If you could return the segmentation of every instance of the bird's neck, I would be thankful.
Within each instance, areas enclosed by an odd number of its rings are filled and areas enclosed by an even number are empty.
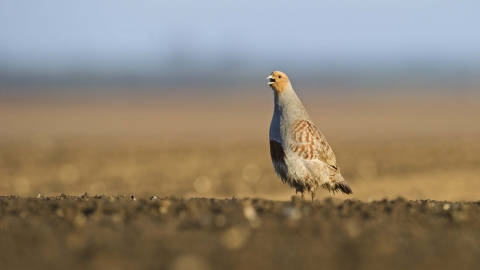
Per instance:
[[[296,94],[290,84],[289,84],[286,90],[279,93],[274,91],[274,100],[275,104],[274,113],[278,113],[284,115],[288,115],[296,117],[302,117],[305,113],[304,107]]]
[[[274,91],[274,111],[270,127],[270,138],[279,142],[283,142],[285,134],[288,134],[289,127],[298,119],[309,119],[309,118],[300,101],[289,83],[288,88],[280,93]]]

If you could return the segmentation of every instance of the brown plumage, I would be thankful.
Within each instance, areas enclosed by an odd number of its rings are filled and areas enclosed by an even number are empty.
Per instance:
[[[276,71],[266,78],[270,80],[268,84],[274,91],[274,99],[275,103],[274,112],[270,128],[270,151],[273,164],[276,172],[282,180],[284,182],[295,188],[297,192],[301,192],[303,198],[306,192],[311,194],[313,200],[315,196],[316,189],[320,186],[334,193],[341,192],[345,194],[349,194],[353,193],[350,187],[341,175],[334,153],[323,135],[314,125],[294,91],[287,75],[280,71]]]

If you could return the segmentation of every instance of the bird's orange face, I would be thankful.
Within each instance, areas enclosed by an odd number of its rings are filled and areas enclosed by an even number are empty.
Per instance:
[[[269,80],[268,84],[275,92],[280,93],[284,91],[287,87],[289,83],[289,79],[286,74],[280,71],[274,71],[266,78],[269,79]]]

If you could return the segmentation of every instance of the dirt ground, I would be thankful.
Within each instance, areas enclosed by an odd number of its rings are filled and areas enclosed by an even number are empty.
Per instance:
[[[273,171],[268,150],[268,129],[272,107],[271,93],[265,89],[254,92],[222,94],[207,99],[198,94],[190,96],[160,96],[120,98],[94,97],[43,98],[0,97],[0,269],[261,269],[477,269],[480,258],[480,98],[472,94],[434,96],[423,93],[399,95],[337,95],[333,92],[299,94],[312,119],[324,134],[335,152],[343,174],[354,191],[352,196],[334,195],[322,190],[317,193],[318,201],[301,201],[288,186],[282,184]]]
[[[0,260],[4,269],[233,269],[477,269],[480,258],[480,202],[458,203],[431,201],[410,201],[403,199],[373,201],[369,203],[353,200],[326,200],[311,202],[295,197],[290,201],[274,201],[259,199],[222,199],[198,198],[185,200],[176,198],[137,199],[131,197],[85,196],[80,197],[62,196],[24,199],[16,197],[0,197]]]

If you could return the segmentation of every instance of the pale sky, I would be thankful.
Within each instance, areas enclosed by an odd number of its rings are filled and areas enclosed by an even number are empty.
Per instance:
[[[131,63],[132,67],[153,65],[163,67],[181,57],[212,67],[230,59],[250,59],[263,62],[299,59],[303,61],[329,59],[338,59],[346,62],[365,61],[401,61],[405,58],[437,59],[458,62],[480,61],[480,1],[413,0],[393,1],[368,0],[332,1],[260,1],[254,0],[232,1],[213,0],[207,1],[75,0],[0,0],[0,60],[4,67],[54,68],[68,65],[97,63],[105,66]]]

